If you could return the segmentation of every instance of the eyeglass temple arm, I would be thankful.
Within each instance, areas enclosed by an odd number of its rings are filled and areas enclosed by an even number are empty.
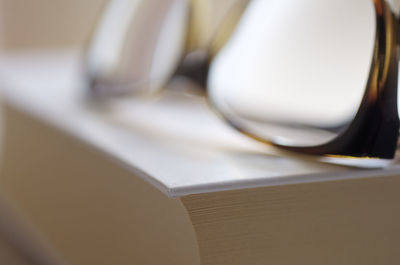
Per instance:
[[[397,37],[398,54],[399,60],[400,58],[400,53],[399,55],[400,49],[400,0],[387,0],[387,1],[396,17],[398,26]],[[398,140],[398,147],[400,147],[400,137]],[[399,127],[399,131],[400,133],[400,129]],[[399,101],[398,104],[400,103]],[[399,112],[400,114],[400,111]]]

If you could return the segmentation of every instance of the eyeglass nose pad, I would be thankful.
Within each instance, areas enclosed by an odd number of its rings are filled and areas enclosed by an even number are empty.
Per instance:
[[[110,0],[105,8],[87,47],[85,61],[85,69],[90,95],[98,98],[131,94],[144,94],[153,93],[163,87],[173,73],[179,62],[184,51],[187,29],[187,22],[189,14],[189,3],[185,0]]]

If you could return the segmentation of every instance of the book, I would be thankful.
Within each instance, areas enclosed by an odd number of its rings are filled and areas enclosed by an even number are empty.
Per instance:
[[[317,264],[396,264],[399,259],[399,207],[400,167],[396,161],[384,169],[360,169],[321,163],[297,156],[288,156],[270,147],[262,145],[239,134],[220,121],[207,107],[205,99],[188,93],[187,83],[175,81],[169,91],[150,99],[125,99],[99,106],[87,100],[80,78],[78,54],[58,52],[50,54],[40,53],[9,55],[3,58],[0,69],[3,79],[3,92],[5,137],[1,184],[7,192],[11,201],[65,259],[71,264]]]

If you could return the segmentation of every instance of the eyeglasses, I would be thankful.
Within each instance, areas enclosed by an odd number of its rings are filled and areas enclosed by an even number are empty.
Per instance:
[[[90,87],[93,96],[100,97],[129,93],[151,93],[163,87],[173,75],[184,72],[196,77],[205,84],[209,101],[222,118],[239,131],[259,141],[279,147],[285,150],[330,158],[368,158],[391,159],[395,156],[399,131],[399,123],[397,103],[398,55],[397,47],[398,22],[387,1],[343,0],[269,0],[233,1],[225,13],[221,12],[223,19],[210,41],[196,47],[192,41],[197,32],[193,28],[193,17],[201,18],[197,21],[207,21],[207,11],[196,15],[195,1],[173,0],[113,0],[106,9],[88,49],[87,66]]]
[[[193,79],[202,83],[206,78],[210,58],[214,56],[229,36],[239,18],[246,6],[248,0],[165,0],[161,1],[153,0],[110,0],[105,8],[87,48],[86,69],[90,91],[93,97],[102,98],[111,96],[151,94],[158,91],[175,75],[189,75]]]

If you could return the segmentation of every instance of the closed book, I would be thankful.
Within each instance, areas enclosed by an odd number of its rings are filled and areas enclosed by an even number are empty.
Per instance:
[[[99,264],[333,264],[397,264],[400,259],[399,249],[400,245],[400,192],[400,168],[396,161],[382,169],[364,169],[321,163],[305,157],[288,155],[248,139],[231,129],[216,117],[208,107],[204,98],[191,94],[187,83],[177,80],[169,85],[168,90],[157,97],[141,99],[129,98],[98,105],[87,99],[80,77],[79,57],[72,53],[58,52],[52,54],[38,53],[9,55],[3,58],[0,69],[3,79],[3,119],[5,134],[1,184],[12,202],[51,244],[69,263],[78,265]]]

